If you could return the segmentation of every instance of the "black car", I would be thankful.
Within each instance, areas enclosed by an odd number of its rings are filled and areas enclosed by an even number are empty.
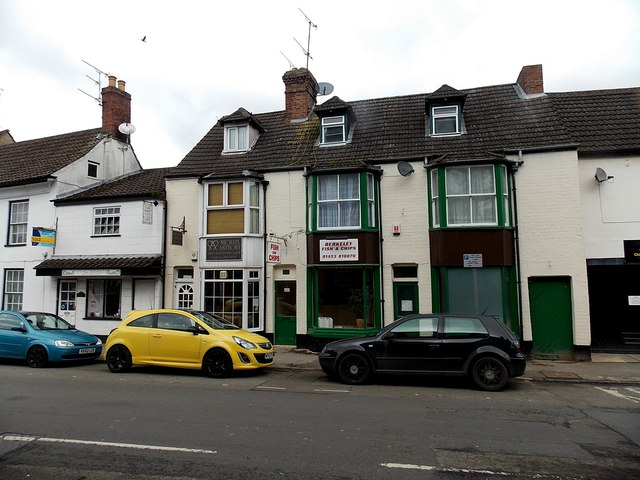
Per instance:
[[[518,339],[499,318],[493,316],[448,314],[436,314],[415,314],[404,317],[387,326],[375,335],[334,341],[327,344],[319,354],[319,362],[324,372],[330,376],[337,377],[345,383],[355,385],[365,383],[376,374],[412,374],[469,376],[480,389],[495,391],[503,389],[510,378],[524,375],[527,358],[521,353]]]

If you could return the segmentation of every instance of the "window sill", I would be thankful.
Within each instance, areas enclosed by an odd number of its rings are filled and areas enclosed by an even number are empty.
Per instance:
[[[90,238],[104,238],[115,237],[119,237],[122,235],[120,234],[109,234],[105,235],[91,235]]]
[[[3,246],[8,247],[18,247],[25,246],[28,244],[26,243],[19,243],[21,244],[15,243],[17,244],[6,244]]]
[[[87,321],[91,320],[106,321],[115,321],[119,322],[122,321],[122,317],[84,317],[83,320]]]

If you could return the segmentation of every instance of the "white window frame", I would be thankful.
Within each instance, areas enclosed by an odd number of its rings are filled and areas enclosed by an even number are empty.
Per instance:
[[[321,138],[321,144],[341,144],[346,142],[346,120],[344,115],[325,117],[321,119],[321,124],[322,126],[321,131],[322,133]],[[327,136],[336,136],[338,135],[342,136],[340,140],[327,140]],[[340,128],[340,134],[332,133],[328,133],[329,130],[335,130]]]
[[[317,177],[317,192],[316,196],[317,208],[316,214],[317,230],[323,230],[357,229],[361,228],[361,210],[362,206],[361,197],[360,175],[357,173],[345,174],[323,175]],[[342,225],[340,221],[342,217],[341,211],[344,204],[350,204],[355,202],[358,205],[357,224]],[[341,193],[340,184],[340,177],[345,177],[347,176],[355,176],[357,180],[357,196],[353,197],[346,197]],[[324,217],[321,214],[321,209],[323,205],[329,205],[332,204],[337,204],[337,215],[338,225],[322,225],[320,220]],[[332,177],[336,177],[336,193],[335,197],[322,199],[320,197],[320,182],[328,179]]]
[[[433,136],[459,135],[461,132],[460,126],[459,109],[459,105],[448,105],[444,106],[435,106],[431,107],[431,131]],[[455,121],[455,132],[439,132],[437,128],[437,120],[448,119],[453,118]]]
[[[433,169],[430,174],[431,188],[431,195],[432,217],[432,221],[433,227],[437,228],[440,227],[440,206],[439,183],[439,174],[438,169]]]
[[[238,125],[236,126],[226,126],[224,129],[224,152],[246,152],[249,148],[249,130],[248,125]],[[241,140],[240,132],[244,132],[243,143]]]
[[[445,169],[446,199],[447,205],[447,225],[452,227],[471,226],[494,226],[498,225],[497,197],[495,169],[495,165],[476,165],[472,166],[463,166],[449,167]],[[473,192],[472,170],[485,168],[491,167],[491,175],[493,190],[492,192]],[[483,198],[493,198],[493,216],[495,220],[492,222],[478,222],[474,221],[474,202]],[[452,194],[449,190],[448,176],[451,171],[456,169],[461,170],[466,170],[467,174],[467,192]],[[457,223],[452,220],[451,214],[453,210],[451,203],[455,200],[466,199],[468,199],[469,205],[469,216],[470,222],[461,222]]]
[[[90,178],[98,179],[99,177],[99,170],[100,164],[96,162],[88,161],[87,168],[87,176]],[[92,167],[96,168],[95,169],[95,175],[92,175],[91,172]]]
[[[264,316],[262,312],[263,307],[260,296],[262,289],[262,280],[260,270],[254,269],[232,268],[228,269],[212,269],[204,270],[202,292],[211,291],[211,295],[203,294],[203,308],[208,311],[212,310],[211,306],[224,305],[230,300],[230,310],[216,311],[212,312],[239,326],[244,329],[251,331],[261,331],[264,327]],[[212,289],[205,288],[207,284],[213,285]],[[240,322],[235,322],[237,316],[241,317]]]
[[[219,233],[213,234],[207,233],[207,217],[209,211],[218,210],[243,210],[243,215],[244,227],[243,232],[238,232],[230,235],[260,235],[262,231],[262,191],[260,187],[260,182],[250,180],[246,181],[232,181],[214,182],[206,184],[203,190],[204,197],[203,201],[205,206],[203,219],[205,235],[224,235]],[[236,204],[229,203],[229,184],[242,184],[242,203]],[[209,188],[214,185],[222,185],[222,205],[209,205]]]
[[[93,212],[93,236],[109,236],[120,235],[121,211],[120,206],[110,206],[106,207],[94,207]]]
[[[9,245],[26,245],[27,241],[29,201],[27,200],[21,200],[17,201],[13,201],[9,203],[9,223],[7,243]]]
[[[23,307],[24,283],[24,269],[6,269],[4,273],[4,284],[3,309],[8,310],[20,311]]]

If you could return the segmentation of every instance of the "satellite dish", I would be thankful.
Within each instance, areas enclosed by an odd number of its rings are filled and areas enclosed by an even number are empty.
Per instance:
[[[599,182],[603,182],[610,179],[615,178],[612,176],[608,176],[606,172],[601,168],[597,168],[595,174],[595,179]]]
[[[133,124],[129,123],[121,123],[118,128],[119,132],[126,135],[130,135],[136,131],[136,129]]]
[[[316,85],[316,93],[321,96],[328,95],[332,93],[335,87],[331,84],[326,82],[321,82]]]
[[[404,177],[409,176],[413,173],[414,173],[414,168],[408,162],[402,161],[397,164],[397,169],[400,174]]]

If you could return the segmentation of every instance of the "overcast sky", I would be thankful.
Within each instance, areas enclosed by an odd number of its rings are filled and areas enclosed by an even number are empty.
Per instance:
[[[126,89],[132,96],[133,147],[144,169],[176,165],[221,117],[243,107],[254,113],[284,110],[284,87],[281,76],[293,65],[304,68],[307,60],[296,39],[306,50],[309,24],[304,14],[318,27],[311,29],[309,68],[318,81],[334,84],[334,94],[347,101],[435,91],[444,83],[459,89],[515,82],[522,65],[543,64],[545,91],[552,92],[640,86],[640,1],[636,0],[424,0],[416,1],[296,0],[180,1],[0,0],[0,130],[8,129],[17,142],[101,126],[101,108],[88,94],[98,96],[98,73],[87,63],[126,82]]]

